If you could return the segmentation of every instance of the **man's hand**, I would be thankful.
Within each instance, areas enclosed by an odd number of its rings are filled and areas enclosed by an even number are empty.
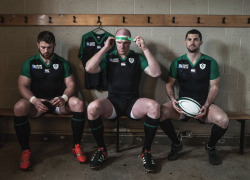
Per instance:
[[[182,108],[181,110],[176,104],[179,104],[179,102],[173,98],[172,97],[171,101],[174,108],[178,113],[183,114]]]
[[[112,49],[112,48],[114,45],[115,38],[113,37],[108,37],[108,38],[105,42],[104,48],[108,49],[107,50],[107,51],[111,49]]]
[[[135,38],[136,46],[140,48],[144,51],[144,50],[148,49],[143,38],[139,36],[138,36]]]
[[[66,102],[65,101],[62,97],[56,97],[52,99],[51,98],[50,104],[51,102],[51,105],[55,107],[59,107],[63,106]]]
[[[50,109],[46,108],[48,107],[46,106],[42,103],[48,100],[44,99],[41,99],[37,98],[33,101],[33,104],[39,113],[44,113],[48,111]]]
[[[207,106],[202,106],[202,108],[200,110],[201,114],[198,115],[193,118],[197,119],[201,119],[207,114],[208,108]]]

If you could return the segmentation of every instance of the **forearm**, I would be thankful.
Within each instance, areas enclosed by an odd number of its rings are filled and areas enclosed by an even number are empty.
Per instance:
[[[34,95],[29,88],[30,87],[23,86],[19,86],[19,91],[22,97],[27,100],[29,101],[32,96],[34,96]]]
[[[108,52],[109,51],[105,48],[102,48],[101,50],[94,55],[91,59],[87,61],[86,66],[85,68],[88,73],[98,73],[100,71],[100,67],[99,65],[103,56],[106,55],[104,54]]]
[[[209,107],[215,100],[219,92],[219,87],[215,86],[213,87],[211,87],[209,91],[207,99],[204,106]]]
[[[176,98],[175,97],[174,87],[171,86],[167,84],[166,87],[167,94],[170,100],[173,101],[171,100]]]
[[[67,87],[64,92],[63,95],[65,95],[69,98],[73,96],[75,92],[76,88],[75,85],[71,85]]]
[[[161,72],[160,66],[159,64],[151,52],[148,48],[144,49],[143,50],[144,54],[148,61],[148,65],[150,66],[148,66],[151,73],[151,76],[156,77],[160,76]]]

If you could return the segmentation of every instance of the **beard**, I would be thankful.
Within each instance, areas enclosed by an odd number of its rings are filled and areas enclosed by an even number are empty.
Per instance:
[[[52,53],[47,53],[49,52],[43,53],[41,52],[39,48],[39,51],[42,57],[46,59],[49,59],[53,56],[54,52],[53,54],[54,50],[53,49]]]
[[[195,53],[198,52],[199,48],[196,48],[192,49],[188,47],[187,46],[187,50],[191,53]]]

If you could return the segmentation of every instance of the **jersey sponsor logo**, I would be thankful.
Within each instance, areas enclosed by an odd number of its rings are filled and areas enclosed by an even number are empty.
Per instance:
[[[191,71],[191,73],[196,73],[196,69],[192,68]]]
[[[202,63],[200,65],[200,69],[204,70],[206,68],[206,64]]]
[[[59,67],[59,64],[53,64],[53,67],[56,71]]]
[[[178,64],[178,68],[183,69],[188,69],[189,67],[189,65],[187,64]]]
[[[102,47],[103,46],[99,45],[98,44],[97,49],[101,49]]]
[[[131,64],[134,63],[134,58],[129,58],[129,61]]]
[[[86,42],[86,46],[95,46],[95,42]]]
[[[114,59],[110,58],[109,57],[109,62],[118,63],[119,62],[119,58],[112,58]]]
[[[188,69],[189,67],[189,65],[187,64],[183,64],[183,69]]]
[[[42,69],[43,68],[42,65],[36,65],[32,64],[32,69]]]
[[[121,66],[126,66],[126,64],[127,63],[123,62],[122,61]]]
[[[45,69],[44,73],[45,72],[46,73],[50,73],[50,69]]]

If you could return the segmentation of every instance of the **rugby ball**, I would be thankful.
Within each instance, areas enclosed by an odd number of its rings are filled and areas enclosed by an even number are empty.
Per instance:
[[[183,113],[187,116],[190,117],[194,117],[202,113],[200,111],[201,106],[198,102],[191,98],[187,97],[182,97],[177,100],[179,104],[176,105],[181,109],[182,109]]]

